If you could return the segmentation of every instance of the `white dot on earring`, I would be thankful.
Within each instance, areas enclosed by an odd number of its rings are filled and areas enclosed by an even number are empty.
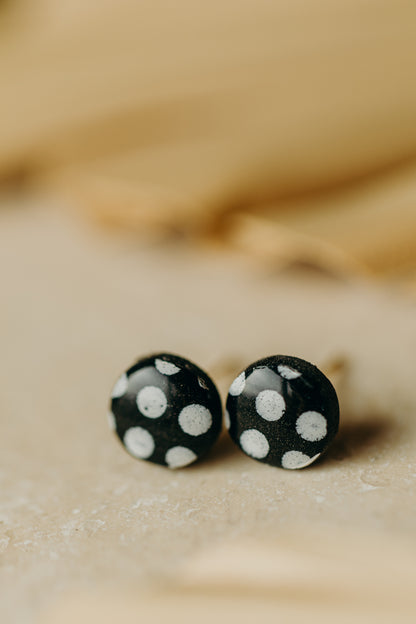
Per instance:
[[[229,413],[226,409],[224,415],[224,423],[227,430],[229,430],[231,425],[231,423]]]
[[[123,439],[126,449],[135,457],[142,459],[148,459],[152,454],[155,447],[155,443],[151,434],[146,430],[140,427],[132,427],[125,432]]]
[[[119,398],[124,395],[127,389],[128,385],[128,380],[127,376],[124,372],[116,382],[113,388],[111,395],[112,398]]]
[[[269,452],[270,448],[266,437],[259,431],[255,429],[250,429],[243,432],[240,437],[240,444],[245,453],[254,458],[259,459],[265,458]]]
[[[180,368],[174,364],[160,359],[156,359],[155,362],[155,368],[162,374],[170,376],[171,375],[175,374],[180,371]]]
[[[207,432],[210,428],[212,424],[212,416],[209,410],[205,406],[198,404],[192,404],[183,408],[179,415],[178,421],[181,428],[186,433],[193,436],[198,436]]]
[[[146,386],[139,391],[136,401],[139,411],[145,416],[153,419],[158,418],[163,415],[167,407],[167,400],[166,396],[162,390],[156,386]]]
[[[245,385],[246,380],[245,377],[245,372],[243,372],[236,378],[235,378],[231,385],[229,389],[229,394],[233,396],[237,396],[241,394],[243,392]]]
[[[170,468],[178,468],[186,466],[193,462],[197,459],[197,455],[191,450],[185,447],[180,446],[176,446],[168,450],[165,456],[165,460],[167,464]]]
[[[116,430],[116,421],[114,415],[112,411],[108,411],[107,414],[107,416],[108,424],[111,430],[114,431]]]
[[[287,380],[290,380],[295,379],[301,376],[300,372],[288,366],[284,365],[278,365],[278,371],[281,377],[282,377]]]
[[[268,421],[276,421],[280,419],[285,412],[286,406],[283,396],[276,391],[272,390],[263,390],[256,396],[256,411],[261,417]]]
[[[285,453],[282,458],[281,463],[282,467],[286,469],[300,469],[305,467],[309,465],[315,461],[319,457],[321,453],[319,453],[312,457],[312,458],[305,454],[299,451],[292,450]]]
[[[327,433],[327,421],[323,415],[314,411],[308,411],[301,414],[296,421],[296,431],[302,438],[308,441],[314,442],[324,439]]]

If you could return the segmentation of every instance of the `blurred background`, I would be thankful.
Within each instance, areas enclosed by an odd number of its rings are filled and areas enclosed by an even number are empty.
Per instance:
[[[154,622],[176,613],[180,623],[228,612],[241,618],[281,617],[288,621],[345,621],[412,621],[416,524],[416,392],[414,385],[416,326],[416,4],[410,0],[289,1],[285,0],[100,0],[0,0],[0,246],[2,361],[0,367],[3,440],[0,536],[4,621],[60,622],[114,621],[115,613],[135,618],[139,588],[141,614]],[[101,425],[108,391],[114,379],[136,356],[159,349],[176,351],[208,368],[224,393],[236,373],[256,358],[281,351],[319,362],[341,355],[349,361],[349,385],[342,395],[344,422],[338,443],[326,462],[301,474],[289,475],[240,457],[223,438],[208,464],[172,475],[125,457]],[[393,583],[391,568],[403,570]],[[224,586],[232,599],[224,604]]]
[[[0,178],[4,186],[28,184],[57,189],[75,199],[87,217],[143,235],[183,235],[200,239],[214,238],[222,244],[278,266],[296,260],[342,272],[355,271],[397,275],[412,274],[416,263],[415,232],[416,155],[415,6],[407,0],[377,2],[369,0],[340,3],[271,2],[267,0],[205,3],[188,0],[73,2],[2,0],[0,18],[0,54],[2,89],[0,107]]]

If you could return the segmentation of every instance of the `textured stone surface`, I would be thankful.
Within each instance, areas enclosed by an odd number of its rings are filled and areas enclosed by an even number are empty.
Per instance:
[[[0,519],[1,582],[0,621],[26,622],[63,599],[62,613],[70,613],[65,595],[99,593],[108,608],[107,592],[131,588],[133,595],[160,581],[179,582],[181,569],[203,550],[217,549],[233,540],[262,540],[275,545],[276,561],[286,562],[287,576],[276,577],[278,599],[289,602],[293,621],[305,613],[286,578],[301,553],[320,571],[342,569],[347,557],[357,572],[362,568],[354,559],[356,550],[366,562],[365,586],[385,563],[383,552],[402,553],[396,543],[404,543],[404,552],[414,555],[416,532],[416,388],[415,384],[416,318],[414,301],[400,300],[399,294],[366,284],[344,284],[301,274],[266,276],[240,259],[175,249],[147,247],[90,231],[48,211],[4,210],[0,214],[1,354]],[[183,353],[209,371],[224,394],[241,368],[268,353],[293,353],[317,363],[341,352],[350,359],[350,374],[340,392],[343,417],[339,435],[324,457],[305,471],[281,471],[248,458],[224,435],[205,460],[175,473],[147,462],[135,462],[114,443],[106,423],[108,394],[116,373],[140,353],[161,350]],[[332,567],[327,565],[329,554],[321,546],[329,533],[333,536]],[[90,611],[75,600],[73,610],[81,623]],[[393,576],[409,575],[396,556]],[[310,595],[325,601],[325,595],[314,589]],[[368,550],[368,534],[377,546]],[[306,579],[301,594],[308,595]]]

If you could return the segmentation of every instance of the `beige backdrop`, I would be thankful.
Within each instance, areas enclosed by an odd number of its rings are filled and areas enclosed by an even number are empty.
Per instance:
[[[10,623],[170,622],[174,623],[259,620],[293,622],[414,622],[416,438],[415,348],[416,228],[416,5],[409,0],[288,1],[93,0],[4,0],[0,5],[0,423],[0,622]],[[349,365],[339,386],[343,422],[337,441],[320,462],[301,473],[275,469],[246,458],[223,436],[204,462],[176,473],[130,458],[106,428],[107,399],[114,380],[139,354],[167,349],[189,357],[210,371],[224,394],[235,374],[253,360],[273,352],[294,354],[319,364],[344,356]]]
[[[416,56],[416,4],[410,0],[351,0],[338,2],[293,0],[196,1],[139,0],[100,1],[8,0],[0,14],[0,178],[4,183],[31,182],[58,185],[64,195],[74,195],[95,218],[141,232],[183,233],[210,237],[279,266],[298,258],[343,272],[405,272],[416,265],[416,83],[414,79]]]

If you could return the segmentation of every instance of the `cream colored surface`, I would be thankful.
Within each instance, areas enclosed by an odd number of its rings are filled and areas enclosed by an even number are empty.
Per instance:
[[[64,191],[80,196],[92,213],[105,220],[139,228],[164,226],[167,230],[204,231],[221,215],[322,191],[364,180],[382,172],[402,170],[416,158],[415,4],[407,0],[346,0],[335,3],[325,0],[307,4],[304,0],[261,0],[196,2],[192,0],[90,1],[22,0],[9,4],[9,19],[0,23],[0,137],[0,177],[15,179],[26,174],[50,183],[58,181]],[[391,222],[398,206],[389,204]],[[415,260],[412,248],[404,258]],[[413,173],[412,207],[415,201]]]
[[[0,214],[1,346],[0,373],[1,391],[0,618],[1,622],[70,622],[145,621],[189,622],[197,612],[201,622],[225,621],[227,614],[238,614],[241,622],[267,617],[292,622],[360,621],[410,621],[414,614],[416,511],[416,394],[414,381],[416,334],[415,301],[363,282],[341,283],[322,276],[294,271],[272,276],[231,255],[203,253],[179,247],[138,246],[135,241],[107,237],[47,208],[43,198],[38,209],[4,205]],[[338,354],[347,356],[351,370],[341,389],[342,425],[339,437],[325,458],[302,472],[278,470],[251,460],[238,451],[224,435],[204,462],[176,472],[130,458],[108,429],[106,417],[108,396],[117,377],[139,354],[160,349],[171,350],[189,357],[213,373],[223,393],[240,369],[258,357],[275,352],[295,354],[318,363]]]

